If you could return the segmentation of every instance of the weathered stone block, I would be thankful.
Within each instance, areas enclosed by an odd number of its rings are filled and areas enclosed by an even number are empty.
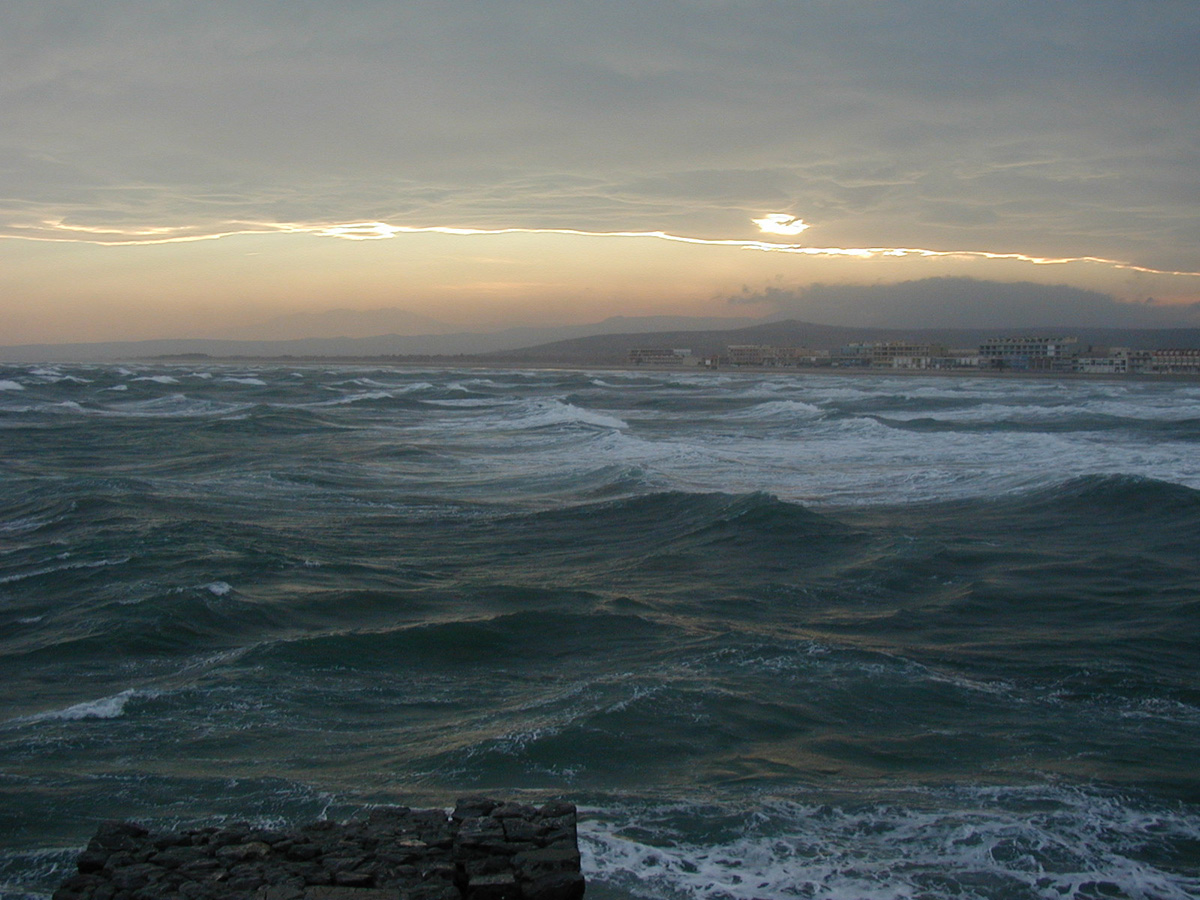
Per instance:
[[[304,888],[290,885],[269,885],[258,889],[254,896],[256,900],[302,900],[305,896]]]
[[[501,821],[506,840],[512,842],[534,844],[538,837],[538,830],[534,823],[524,818],[506,818]]]
[[[64,882],[54,897],[59,900],[411,900],[579,900],[584,888],[575,833],[574,805],[556,802],[540,807],[476,797],[460,800],[452,817],[440,810],[412,810],[406,807],[378,807],[363,820],[346,823],[314,822],[293,831],[251,828],[246,822],[154,836],[133,823],[105,823],[78,859],[79,874]]]
[[[229,863],[243,862],[249,860],[259,860],[264,859],[271,855],[271,847],[266,843],[259,841],[251,841],[249,842],[225,845],[218,848],[215,855],[217,859]]]
[[[148,834],[147,829],[134,823],[128,822],[108,822],[101,825],[88,845],[88,850],[100,850],[115,851],[122,850],[129,851],[140,848],[143,844],[143,840]]]
[[[554,872],[530,882],[522,883],[522,900],[580,900],[585,892],[585,881],[581,872]]]
[[[310,887],[303,894],[304,900],[401,900],[401,893],[396,890],[360,888],[352,888],[341,886],[330,886],[326,887]],[[263,898],[263,900],[272,900],[272,898]]]
[[[490,875],[505,872],[513,872],[512,867],[509,859],[501,856],[489,855],[465,861],[461,866],[466,880],[478,876]]]
[[[487,816],[502,803],[493,799],[482,797],[459,798],[452,814],[453,820],[460,820]]]
[[[315,859],[321,855],[321,850],[319,846],[313,843],[295,843],[286,851],[286,856],[289,860],[300,861],[305,861]]]
[[[537,814],[537,810],[533,807],[525,804],[515,803],[503,803],[490,812],[491,817],[500,819],[517,818],[531,819]]]
[[[86,850],[77,858],[77,867],[80,873],[98,872],[104,868],[111,854],[109,852],[101,850]]]
[[[511,872],[474,876],[468,882],[463,893],[465,900],[519,900],[521,895],[519,886]]]
[[[164,849],[154,854],[150,861],[165,868],[173,869],[208,858],[204,850],[191,846],[173,846],[168,849]]]
[[[132,891],[159,880],[163,872],[162,868],[146,863],[137,863],[114,870],[109,878],[110,882],[119,890],[127,890]]]
[[[513,860],[515,870],[522,879],[532,881],[548,875],[566,872],[579,872],[581,867],[581,858],[578,850],[570,848],[548,848],[524,852],[516,855]]]
[[[334,881],[336,885],[351,887],[371,887],[374,883],[374,877],[373,873],[366,871],[355,870],[353,871],[339,871],[334,873]]]

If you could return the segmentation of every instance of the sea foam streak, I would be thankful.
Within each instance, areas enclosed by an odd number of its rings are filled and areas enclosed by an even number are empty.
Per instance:
[[[634,893],[725,900],[814,897],[884,900],[954,896],[1010,897],[1119,896],[1190,900],[1200,888],[1200,876],[1183,877],[1148,860],[1150,847],[1168,859],[1177,845],[1186,845],[1200,838],[1195,822],[1168,809],[1134,809],[1112,798],[1080,791],[1048,789],[956,791],[954,809],[937,809],[937,795],[884,805],[809,805],[766,802],[750,815],[708,806],[675,806],[589,810],[580,835],[588,874]],[[674,837],[683,833],[706,833],[709,839],[699,843]]]

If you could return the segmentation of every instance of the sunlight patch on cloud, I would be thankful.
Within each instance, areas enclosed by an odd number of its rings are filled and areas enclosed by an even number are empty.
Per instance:
[[[798,235],[807,230],[810,226],[801,219],[784,213],[771,213],[762,218],[750,220],[764,233],[792,236]]]
[[[371,223],[358,223],[332,226],[316,233],[322,236],[338,237],[353,240],[373,240],[384,239],[393,237],[405,229],[377,222]]]

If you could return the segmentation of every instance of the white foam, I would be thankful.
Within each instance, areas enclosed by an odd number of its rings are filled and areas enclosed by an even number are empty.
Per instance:
[[[147,381],[165,385],[178,384],[178,379],[168,375],[153,375],[151,376],[141,376],[131,379],[134,381]]]
[[[104,388],[103,390],[109,391],[122,392],[128,390],[128,385],[123,383]]]
[[[228,595],[233,589],[231,585],[222,581],[217,581],[201,585],[201,588],[205,589],[217,597]]]
[[[100,568],[119,565],[129,562],[131,557],[126,556],[119,558],[69,563],[61,565],[42,567],[25,572],[0,577],[0,584],[12,583],[44,575],[73,570]]]
[[[368,401],[391,399],[395,398],[395,392],[379,390],[375,390],[352,394],[348,394],[331,400],[307,404],[299,404],[297,408],[343,406]]]
[[[558,425],[572,425],[579,424],[620,430],[629,428],[628,423],[618,418],[582,408],[559,400],[539,401],[529,404],[526,414],[518,421],[521,426],[535,428]]]
[[[95,700],[86,701],[61,709],[42,712],[12,720],[21,723],[29,723],[55,720],[60,721],[74,721],[88,719],[113,719],[123,715],[128,701],[137,696],[153,696],[153,693],[142,693],[130,688],[117,694]]]
[[[734,418],[765,419],[779,419],[790,420],[814,418],[823,414],[824,410],[812,404],[796,400],[774,400],[761,403],[735,414]]]
[[[347,385],[371,389],[365,393],[353,394],[348,396],[362,397],[381,393],[388,397],[392,396],[433,389],[434,385],[427,381],[421,381],[405,383],[386,383],[368,378],[358,378],[347,381],[338,381],[322,387],[326,390],[335,390]],[[447,385],[445,389],[452,389],[454,385]]]
[[[656,384],[643,384],[627,382],[619,384],[613,383],[613,380],[606,380],[599,378],[594,378],[590,380],[590,384],[596,387],[623,390],[633,390],[658,387]]]
[[[21,391],[25,390],[24,385],[12,380],[0,380],[0,390],[5,391]]]
[[[33,516],[21,517],[9,520],[5,522],[0,522],[0,533],[8,532],[16,533],[36,530],[52,522],[60,521],[61,517],[48,518],[34,514]]]
[[[463,398],[461,399],[427,399],[419,401],[428,406],[447,408],[488,408],[511,405],[511,401],[487,398]]]
[[[874,900],[995,896],[1066,897],[1103,895],[1087,885],[1110,883],[1118,896],[1192,900],[1200,886],[1200,877],[1157,868],[1146,860],[1145,846],[1200,838],[1200,822],[1175,808],[1144,811],[1123,800],[1069,790],[1038,787],[952,790],[949,804],[916,794],[906,802],[845,805],[766,804],[748,813],[732,814],[713,807],[664,806],[619,810],[583,810],[580,839],[585,875],[641,896],[734,900],[810,897]],[[706,834],[707,840],[687,840],[688,834]]]
[[[232,377],[227,377],[220,379],[224,382],[256,386],[264,386],[268,383],[260,378],[248,376],[244,377]]]
[[[223,416],[236,415],[252,407],[246,403],[225,402],[203,399],[193,399],[182,393],[174,393],[155,397],[151,399],[115,404],[98,413],[105,416],[114,416],[155,418],[162,417],[168,418],[198,416]]]

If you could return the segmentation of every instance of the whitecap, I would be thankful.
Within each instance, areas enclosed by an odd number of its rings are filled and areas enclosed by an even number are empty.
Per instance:
[[[761,403],[735,414],[731,417],[741,418],[764,419],[778,418],[792,420],[799,418],[810,418],[822,415],[823,411],[820,407],[797,400],[775,400]]]
[[[265,386],[266,382],[260,378],[254,377],[233,377],[232,376],[221,379],[224,382],[258,386]]]
[[[11,391],[21,391],[25,390],[25,386],[18,382],[10,380],[0,380],[0,390]]]
[[[336,399],[313,404],[304,404],[317,407],[330,406],[338,406],[352,404],[360,402],[387,399],[394,399],[395,393],[388,391],[367,391],[367,392],[352,394],[343,396]]]
[[[246,404],[211,400],[193,399],[182,393],[174,393],[166,395],[158,395],[151,399],[131,402],[113,406],[103,412],[103,415],[155,418],[224,415],[229,416],[239,414],[250,407]]]
[[[111,696],[75,704],[63,709],[46,711],[18,718],[12,721],[26,723],[55,720],[60,721],[74,721],[88,719],[113,719],[123,715],[128,701],[140,693],[132,688]]]
[[[147,381],[162,384],[179,384],[178,379],[168,375],[154,375],[152,376],[140,376],[133,379],[135,381]]]
[[[233,590],[231,585],[222,581],[216,581],[202,585],[200,587],[209,591],[209,592],[218,597],[227,595]]]
[[[579,407],[572,404],[556,400],[549,401],[535,401],[529,408],[528,414],[518,421],[520,425],[528,427],[543,427],[557,425],[573,425],[580,424],[621,430],[630,428],[628,423],[619,418]]]

